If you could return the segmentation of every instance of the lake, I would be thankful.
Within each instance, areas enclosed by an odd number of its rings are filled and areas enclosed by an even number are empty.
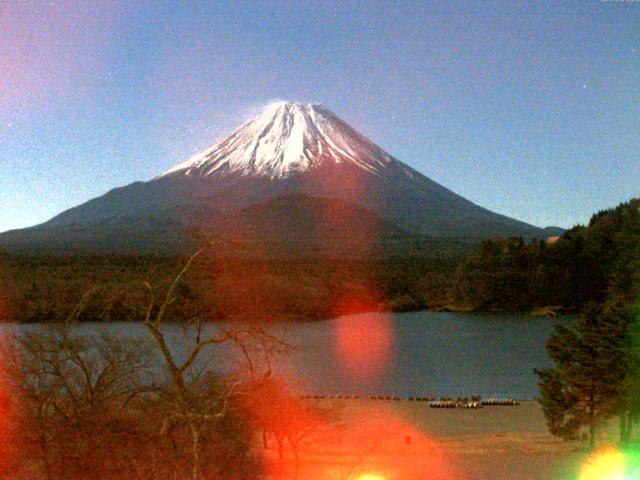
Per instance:
[[[532,369],[552,365],[545,351],[545,344],[557,321],[546,318],[527,316],[507,316],[428,312],[416,312],[388,315],[376,313],[350,316],[315,324],[292,325],[289,329],[290,336],[302,349],[289,360],[289,366],[302,380],[310,393],[333,393],[366,395],[435,396],[468,396],[475,395],[532,399],[538,395],[537,378]],[[387,355],[367,357],[356,350],[356,359],[351,367],[341,352],[340,338],[347,329],[347,339],[357,343],[359,333],[365,337],[360,342],[378,345],[382,342],[376,335],[367,332],[367,328],[386,330],[390,338]],[[369,360],[375,366],[360,376],[359,369]],[[359,325],[352,334],[345,325],[355,321]],[[572,319],[566,318],[559,321],[568,325]]]
[[[313,394],[427,396],[469,396],[477,394],[487,397],[511,397],[521,399],[532,399],[538,395],[537,379],[532,369],[551,365],[545,350],[545,343],[556,322],[571,324],[571,318],[549,319],[545,317],[423,312],[397,314],[371,313],[347,316],[320,322],[270,326],[278,335],[285,336],[288,343],[295,346],[297,350],[287,356],[274,359],[274,373],[286,375],[299,391]],[[106,326],[109,330],[132,340],[149,336],[143,325],[130,323],[117,323]],[[172,332],[174,349],[181,350],[185,347],[179,340],[185,333],[185,327],[167,324],[166,329]],[[43,325],[4,325],[9,329],[51,328]],[[81,331],[96,331],[98,324],[81,324],[73,327]]]

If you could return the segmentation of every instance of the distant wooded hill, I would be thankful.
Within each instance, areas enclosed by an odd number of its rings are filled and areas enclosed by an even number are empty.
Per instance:
[[[553,306],[562,311],[576,311],[588,302],[632,304],[640,293],[640,200],[634,199],[615,208],[596,213],[587,226],[577,226],[565,232],[557,242],[527,241],[519,237],[483,241],[475,246],[464,242],[441,245],[416,244],[403,255],[371,258],[265,258],[258,260],[226,254],[234,250],[233,244],[213,245],[198,258],[179,289],[179,300],[172,306],[171,319],[181,321],[196,315],[212,320],[230,318],[289,320],[312,320],[361,311],[387,309],[402,311],[422,309],[461,309],[498,312],[526,312],[538,307]],[[185,261],[186,256],[116,255],[82,255],[72,256],[4,254],[0,256],[0,315],[5,321],[36,322],[65,320],[75,310],[82,321],[128,321],[142,319],[148,295],[144,282],[153,284],[158,298]],[[234,216],[226,220],[239,239],[249,236],[259,227]],[[370,224],[392,236],[398,231],[371,216]],[[266,210],[284,225],[292,219],[279,213],[278,205],[272,205]],[[345,205],[342,218],[358,213]],[[255,212],[249,212],[246,218],[256,218]]]

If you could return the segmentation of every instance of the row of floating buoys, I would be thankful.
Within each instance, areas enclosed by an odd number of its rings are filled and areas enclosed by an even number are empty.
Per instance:
[[[476,401],[470,402],[462,402],[450,400],[445,401],[433,401],[428,405],[432,408],[458,408],[475,409],[482,408],[481,402]]]
[[[442,397],[437,401],[435,397],[417,396],[410,396],[405,400],[428,402],[431,408],[468,408],[475,409],[484,406],[512,406],[519,405],[519,402],[511,398],[495,398],[481,399],[480,396],[472,396],[470,401],[468,398],[452,398]],[[364,396],[336,394],[335,395],[303,394],[298,397],[302,399],[311,399],[320,400],[324,399],[335,400],[363,399],[370,400],[376,400],[399,401],[404,400],[401,396],[381,395],[374,395]]]
[[[514,406],[519,405],[519,402],[511,398],[490,398],[484,399],[480,403],[484,406]]]
[[[304,394],[299,396],[300,399],[343,399],[347,400],[348,399],[353,399],[368,398],[366,397],[361,397],[357,395],[349,395],[335,394],[327,395],[313,394],[315,395],[308,394]]]

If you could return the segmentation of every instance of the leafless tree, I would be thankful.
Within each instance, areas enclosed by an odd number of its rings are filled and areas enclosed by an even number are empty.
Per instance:
[[[320,406],[315,401],[301,399],[293,394],[284,379],[276,377],[270,377],[253,386],[247,400],[250,405],[249,409],[252,413],[253,420],[263,432],[263,446],[267,449],[267,435],[272,435],[276,442],[279,460],[284,460],[285,443],[290,445],[294,458],[294,478],[298,478],[301,445],[315,439],[325,440],[331,436],[332,431],[338,427],[340,418],[340,410],[334,406]]]
[[[162,432],[172,438],[180,429],[187,429],[190,446],[190,479],[203,480],[203,447],[205,438],[210,438],[209,432],[214,425],[226,416],[231,399],[242,392],[244,380],[255,382],[270,375],[270,353],[288,349],[288,345],[257,323],[218,326],[212,333],[205,332],[202,319],[196,315],[190,320],[193,328],[191,343],[180,358],[171,347],[167,330],[162,328],[171,305],[178,300],[177,290],[185,275],[202,251],[198,251],[190,257],[168,288],[161,301],[157,301],[152,287],[148,282],[149,299],[144,324],[159,349],[170,380],[170,387],[167,391]],[[229,344],[238,348],[245,360],[247,374],[244,379],[236,373],[234,380],[216,384],[218,389],[212,389],[212,376],[209,368],[202,368],[198,361],[205,357],[209,348]],[[259,366],[254,355],[259,353],[264,360]]]
[[[18,421],[25,446],[39,463],[45,478],[86,478],[86,472],[91,471],[100,476],[112,478],[125,477],[127,470],[121,460],[124,449],[130,449],[135,436],[131,434],[133,427],[126,414],[130,403],[138,396],[153,388],[149,381],[151,373],[144,344],[132,345],[104,332],[86,332],[82,335],[72,330],[68,324],[21,333],[4,343],[5,370],[2,381],[14,394],[14,408],[19,411]]]
[[[199,252],[189,259],[158,300],[150,283],[145,284],[150,296],[145,307],[144,327],[151,337],[132,338],[105,328],[83,326],[76,322],[94,291],[88,292],[65,324],[56,326],[41,326],[18,333],[4,345],[4,374],[0,375],[0,392],[14,392],[10,399],[16,413],[16,424],[23,433],[21,447],[31,460],[22,464],[22,478],[55,480],[76,478],[143,479],[168,478],[197,480],[250,478],[253,473],[250,459],[251,437],[238,399],[248,395],[249,385],[259,384],[270,376],[272,354],[288,350],[288,345],[258,323],[208,325],[196,314],[185,328],[185,343],[177,346],[174,336],[181,326],[168,325],[174,303],[180,299],[180,285]],[[222,357],[229,356],[232,346],[243,366],[226,372],[212,361],[216,352]],[[7,429],[0,425],[0,435]],[[6,399],[0,394],[0,405]]]

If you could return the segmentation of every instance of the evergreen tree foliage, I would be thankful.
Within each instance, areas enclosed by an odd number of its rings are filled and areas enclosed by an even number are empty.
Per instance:
[[[640,199],[634,199],[615,208],[595,213],[587,226],[577,226],[567,231],[557,242],[549,244],[542,240],[526,243],[520,238],[485,240],[463,261],[457,266],[452,291],[453,303],[466,304],[479,311],[529,311],[535,307],[556,306],[566,311],[578,312],[584,306],[592,302],[600,304],[622,304],[629,308],[636,300],[640,292]]]
[[[636,307],[633,312],[629,317],[629,323],[627,329],[628,366],[623,386],[624,392],[621,402],[620,411],[620,439],[623,444],[634,438],[633,431],[633,427],[640,419],[640,308]]]
[[[551,433],[566,439],[574,438],[583,427],[588,429],[591,443],[595,443],[596,429],[601,422],[619,413],[625,401],[625,383],[630,364],[628,326],[630,317],[622,311],[603,310],[595,305],[589,305],[579,317],[574,329],[558,325],[555,332],[548,341],[547,350],[556,367],[536,370],[540,379],[541,395],[540,401]]]

